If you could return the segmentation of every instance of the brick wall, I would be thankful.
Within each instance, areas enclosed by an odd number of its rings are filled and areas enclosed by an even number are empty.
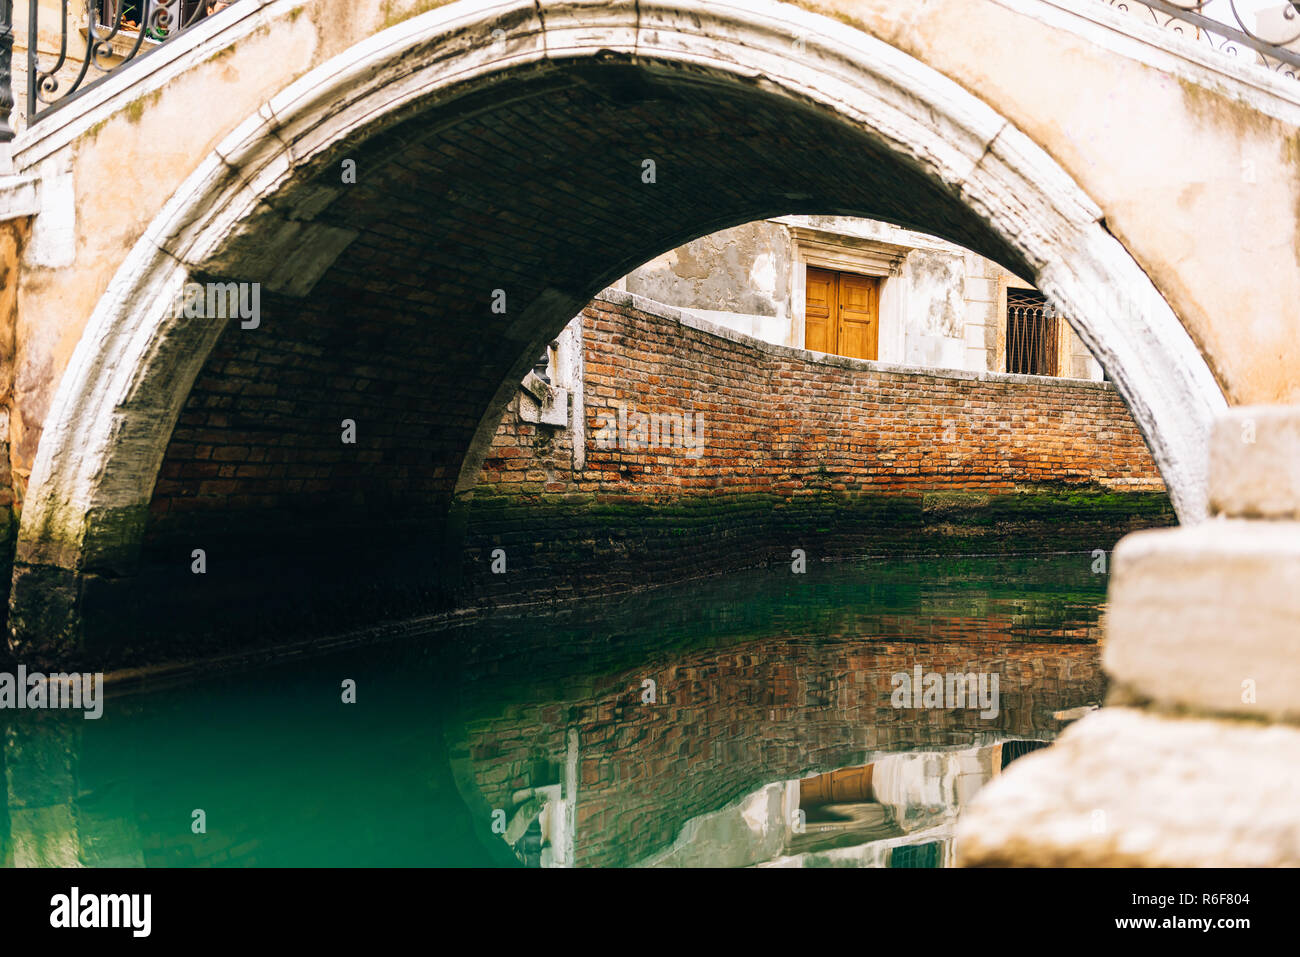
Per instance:
[[[585,464],[575,469],[572,432],[520,421],[516,401],[506,413],[466,511],[468,542],[464,578],[482,599],[557,596],[789,559],[793,548],[804,548],[810,559],[884,553],[1108,548],[1129,529],[1174,521],[1158,471],[1132,418],[1109,383],[913,369],[812,354],[743,337],[625,294],[610,292],[584,309]],[[702,416],[700,447],[635,447],[637,414]],[[490,573],[491,552],[505,550],[506,574]],[[613,422],[619,435],[602,444],[601,429]],[[621,404],[627,425],[616,424]]]

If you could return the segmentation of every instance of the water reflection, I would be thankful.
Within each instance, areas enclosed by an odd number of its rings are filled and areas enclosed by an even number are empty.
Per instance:
[[[1105,582],[1091,575],[1088,555],[1014,560],[976,559],[811,566],[806,577],[769,569],[541,615],[496,618],[448,631],[150,693],[110,698],[100,721],[49,712],[10,715],[0,755],[7,799],[0,811],[0,850],[7,865],[788,865],[938,866],[950,862],[952,825],[961,806],[1014,755],[1053,737],[1062,725],[1055,713],[1099,702],[1104,691],[1095,642]],[[985,719],[976,708],[895,708],[891,678],[919,667],[925,673],[998,675],[998,714]],[[341,703],[343,680],[356,680],[357,704]],[[193,811],[202,809],[207,832],[194,834]]]

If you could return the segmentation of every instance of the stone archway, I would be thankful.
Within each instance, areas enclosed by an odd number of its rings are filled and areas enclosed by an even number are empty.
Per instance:
[[[676,2],[585,5],[472,2],[451,4],[377,34],[294,83],[228,136],[175,194],[122,265],[89,322],[48,416],[22,517],[12,602],[14,645],[33,654],[60,655],[80,641],[84,607],[134,574],[162,466],[197,380],[223,378],[240,422],[212,428],[243,430],[258,399],[284,404],[282,436],[337,415],[330,396],[332,374],[372,359],[376,414],[404,423],[368,467],[336,470],[309,447],[265,495],[241,495],[239,463],[228,477],[217,467],[207,534],[228,523],[230,502],[258,499],[271,515],[278,503],[316,496],[297,547],[311,549],[334,535],[327,518],[350,503],[359,509],[342,543],[393,541],[371,535],[379,527],[426,539],[534,353],[595,291],[634,265],[694,236],[760,217],[800,211],[870,216],[945,235],[1031,278],[1058,303],[1113,378],[1147,439],[1184,522],[1205,515],[1204,447],[1209,421],[1225,403],[1200,353],[1148,277],[1104,227],[1101,212],[1051,159],[998,113],[930,68],[856,29],[783,5]],[[279,339],[274,347],[237,342],[238,324],[186,317],[174,307],[187,280],[260,283]],[[365,309],[369,345],[348,332],[348,309]],[[399,335],[376,323],[384,308],[421,333]],[[451,357],[423,380],[401,363]],[[507,289],[512,306],[501,316],[487,308],[495,289]],[[343,184],[338,169],[349,158],[361,170],[356,186]],[[642,179],[645,158],[657,161],[655,183]],[[277,392],[295,376],[301,392]]]

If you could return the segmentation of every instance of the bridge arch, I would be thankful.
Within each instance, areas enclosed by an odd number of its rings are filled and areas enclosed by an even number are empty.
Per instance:
[[[537,350],[600,288],[638,264],[688,239],[748,220],[802,212],[868,216],[936,233],[1001,262],[1051,295],[1110,374],[1147,439],[1184,522],[1205,514],[1204,445],[1209,423],[1225,402],[1205,361],[1159,291],[1104,224],[1102,213],[1051,158],[995,110],[924,64],[858,29],[785,5],[758,1],[735,6],[686,0],[588,4],[463,0],[403,22],[347,50],[273,97],[204,159],[130,252],[89,320],[46,421],[20,525],[11,616],[14,646],[33,655],[57,655],[80,642],[90,604],[133,579],[151,528],[165,526],[149,506],[197,385],[210,378],[229,400],[199,426],[269,435],[266,443],[313,470],[257,476],[255,493],[240,495],[238,467],[208,508],[205,541],[229,535],[231,495],[251,510],[297,501],[293,527],[272,530],[297,548],[390,554],[394,535],[413,547],[441,536],[456,489],[476,474],[479,453]],[[258,329],[186,315],[175,307],[187,281],[257,282],[265,295]],[[370,461],[348,469],[324,448],[338,441],[339,389],[380,397],[364,407],[396,423]],[[403,365],[405,359],[424,369],[375,390],[381,372],[348,375],[359,363]],[[331,517],[348,504],[362,505],[362,526],[339,531]],[[345,159],[357,163],[356,185],[339,175]],[[503,315],[489,308],[498,288],[510,303]],[[260,410],[278,421],[269,431],[255,423]]]

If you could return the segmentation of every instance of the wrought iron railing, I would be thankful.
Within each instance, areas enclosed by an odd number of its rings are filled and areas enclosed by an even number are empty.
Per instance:
[[[1300,0],[1279,0],[1268,6],[1236,0],[1101,0],[1113,7],[1139,14],[1143,19],[1182,34],[1228,55],[1250,59],[1277,73],[1293,78],[1300,78]]]
[[[39,48],[41,1],[29,0],[26,116],[29,126],[127,64],[142,58],[164,43],[237,0],[54,0],[57,10],[58,53],[42,58]],[[1245,8],[1246,0],[1100,0],[1113,7],[1151,18],[1151,22],[1195,38],[1229,55],[1250,57],[1269,69],[1292,78],[1300,77],[1300,0],[1279,0],[1268,26],[1260,25],[1254,7]],[[15,103],[12,84],[13,0],[0,0],[0,143],[12,140],[14,133],[9,121]]]
[[[29,0],[27,51],[26,117],[29,125],[75,97],[126,64],[142,58],[212,14],[230,5],[236,0],[59,0],[53,5],[36,0]],[[12,84],[13,0],[0,0],[0,143],[14,138],[9,119],[14,103]],[[41,49],[41,37],[57,39],[57,53]]]

